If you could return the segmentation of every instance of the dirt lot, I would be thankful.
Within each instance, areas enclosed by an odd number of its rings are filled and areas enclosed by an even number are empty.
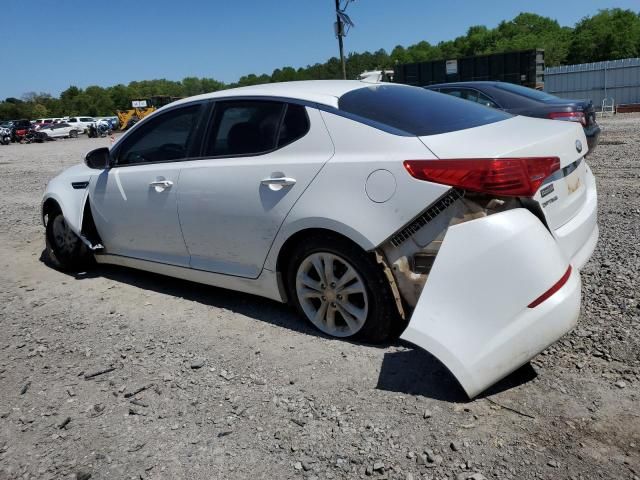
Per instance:
[[[640,475],[640,158],[640,116],[631,114],[604,120],[602,143],[588,160],[598,178],[601,237],[595,255],[583,271],[583,311],[577,330],[481,397],[469,403],[451,376],[428,354],[403,343],[376,347],[325,338],[300,320],[289,308],[271,301],[125,269],[105,267],[74,277],[52,270],[42,262],[43,232],[39,217],[39,203],[46,181],[64,168],[80,161],[86,151],[109,142],[104,139],[63,140],[48,144],[0,146],[0,331],[0,478],[167,479],[291,478],[454,479],[637,479]],[[91,374],[110,368],[115,370],[87,379]]]

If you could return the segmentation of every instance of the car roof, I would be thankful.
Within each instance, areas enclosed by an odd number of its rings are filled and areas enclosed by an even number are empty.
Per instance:
[[[172,106],[199,100],[241,96],[272,97],[288,98],[317,103],[338,108],[338,99],[347,92],[372,85],[372,83],[358,80],[310,80],[308,81],[296,81],[272,83],[222,90],[179,100],[170,104]]]

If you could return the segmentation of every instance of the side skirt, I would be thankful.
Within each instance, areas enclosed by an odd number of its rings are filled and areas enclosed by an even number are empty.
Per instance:
[[[268,298],[280,302],[284,302],[278,287],[277,276],[275,272],[264,269],[257,279],[251,279],[227,275],[160,263],[111,254],[94,254],[96,262],[100,264],[109,264],[122,266],[146,271],[216,287],[228,289]]]

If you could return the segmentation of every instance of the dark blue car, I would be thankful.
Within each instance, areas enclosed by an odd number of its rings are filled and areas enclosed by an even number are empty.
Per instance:
[[[470,82],[445,83],[430,85],[425,88],[472,101],[518,115],[559,120],[580,122],[583,127],[589,147],[589,151],[593,151],[597,145],[601,130],[596,121],[596,114],[591,100],[573,100],[557,97],[541,91],[511,83],[492,81],[476,81]]]

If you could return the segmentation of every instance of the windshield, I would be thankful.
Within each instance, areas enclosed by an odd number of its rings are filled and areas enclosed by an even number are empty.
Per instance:
[[[367,120],[418,136],[434,135],[481,126],[511,118],[509,114],[471,102],[421,88],[400,85],[378,84],[350,91],[339,98],[339,109]]]
[[[559,100],[556,96],[537,90],[519,85],[508,83],[496,83],[494,86],[499,89],[517,94],[531,99],[536,100],[543,102],[547,102]]]

